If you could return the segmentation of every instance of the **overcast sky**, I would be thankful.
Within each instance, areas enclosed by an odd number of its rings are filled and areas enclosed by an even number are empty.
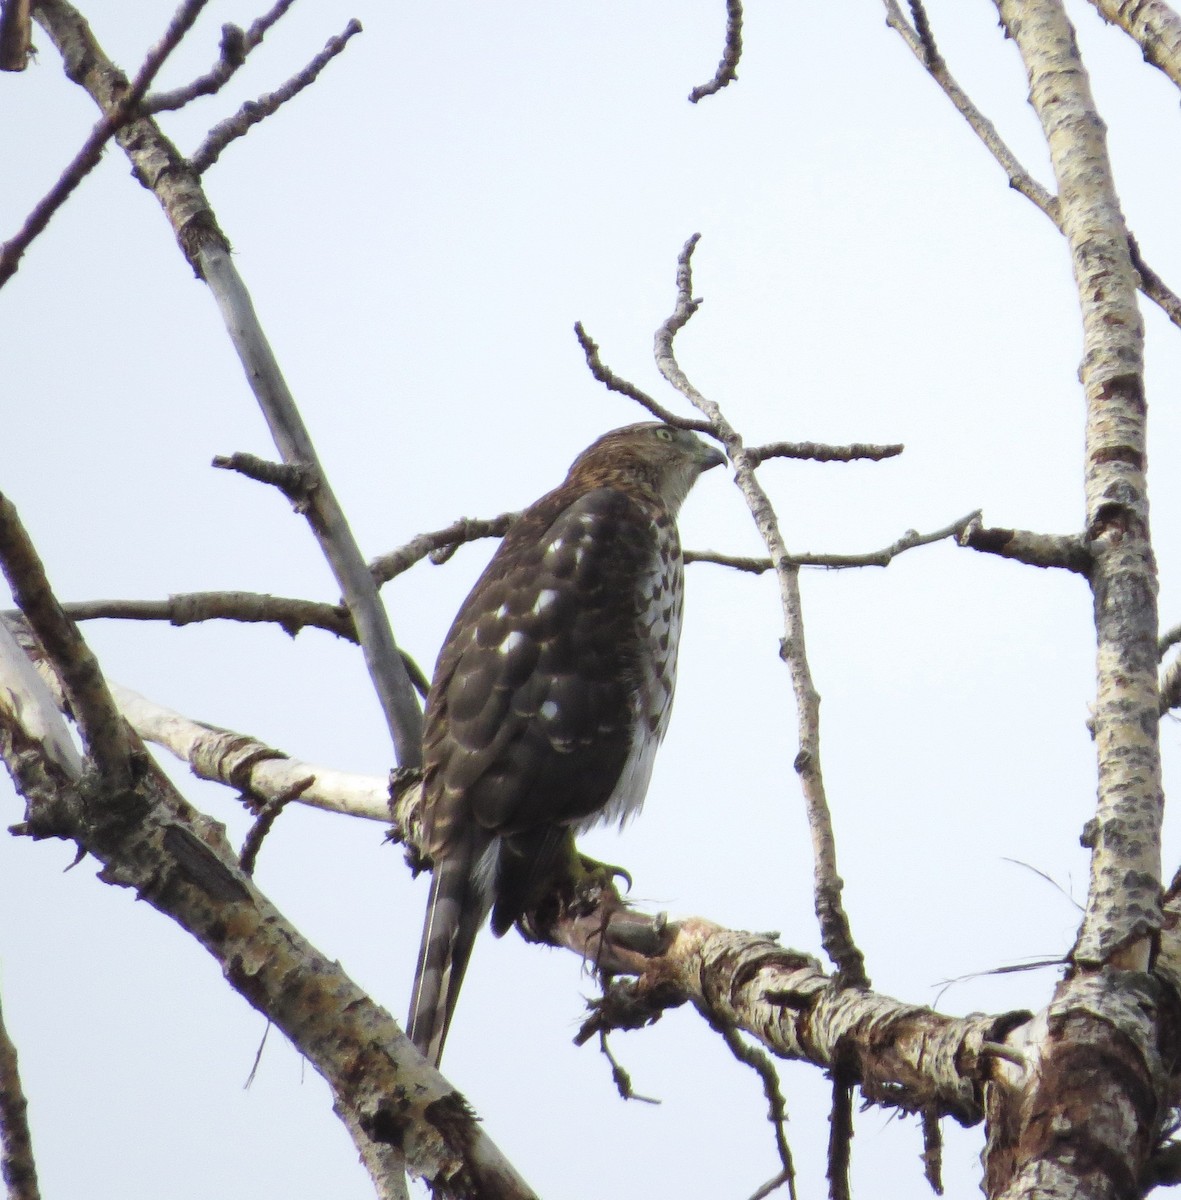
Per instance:
[[[988,523],[1067,533],[1082,527],[1080,331],[1065,242],[1016,192],[869,0],[795,6],[750,0],[739,83],[694,107],[685,96],[712,75],[722,47],[723,0],[385,4],[303,0],[225,92],[163,122],[184,152],[244,100],[276,87],[356,15],[366,28],[312,89],[228,151],[205,184],[336,491],[367,557],[456,519],[521,507],[560,481],[572,457],[601,431],[645,415],[590,379],[570,328],[581,319],[611,367],[676,405],[651,364],[651,333],[671,310],[676,252],[694,231],[700,312],[680,339],[681,364],[749,440],[903,441],[907,453],[882,465],[771,462],[761,470],[793,551],[868,551],[982,508]],[[907,553],[886,570],[804,573],[810,659],[822,697],[824,761],[851,921],[877,990],[951,1013],[1041,1007],[1054,972],[956,978],[1069,950],[1088,873],[1078,836],[1094,804],[1094,758],[1084,725],[1094,688],[1090,597],[1084,582],[943,545]],[[156,204],[112,150],[0,291],[0,352],[4,365],[0,487],[19,507],[61,599],[147,598],[216,587],[335,600],[334,585],[305,526],[274,491],[208,466],[215,453],[274,452],[209,294],[188,269]],[[276,1034],[244,1091],[264,1025],[194,942],[145,904],[95,880],[90,860],[65,876],[71,845],[0,838],[0,996],[20,1051],[45,1197],[138,1200],[271,1196],[357,1200],[372,1193],[321,1081]],[[615,1051],[653,1107],[619,1100],[602,1057],[570,1043],[594,984],[571,955],[527,946],[515,935],[479,940],[443,1066],[542,1197],[747,1197],[777,1166],[759,1083],[690,1012],[615,1039]],[[773,580],[690,566],[677,706],[641,818],[587,838],[587,851],[629,868],[642,906],[780,934],[785,945],[818,953],[807,830],[793,770],[795,723]],[[303,759],[379,775],[391,766],[390,742],[356,649],[319,631],[100,623],[84,628],[111,678],[198,719],[253,734]],[[289,809],[263,847],[256,879],[284,913],[396,1016],[405,1014],[426,893],[372,823]],[[1071,7],[1109,132],[1122,202],[1148,262],[1180,288],[1178,92],[1079,2]],[[39,60],[26,74],[0,76],[0,238],[8,237],[85,138],[95,112],[38,31]],[[930,15],[948,64],[1033,173],[1053,185],[1018,55],[985,0],[931,0]],[[1146,301],[1153,498],[1164,624],[1181,621],[1179,473],[1162,470],[1181,442],[1181,340]],[[405,575],[383,591],[398,640],[428,671],[454,612],[492,551],[486,542]],[[875,1108],[857,1117],[852,1174],[861,1195],[922,1195],[918,1125]],[[705,476],[682,514],[685,546],[755,554],[760,545],[738,493],[721,470]],[[811,1066],[782,1067],[802,1198],[823,1195],[828,1085]],[[172,5],[86,0],[83,8],[104,48],[130,71],[164,27]],[[216,0],[161,77],[173,87],[209,66],[223,21],[250,22],[252,9]],[[976,1196],[980,1132],[947,1128],[947,1195]],[[184,792],[241,838],[249,823],[230,793],[175,770]],[[1164,723],[1165,770],[1176,773],[1178,726]],[[6,778],[0,788],[5,826],[23,811]],[[1166,876],[1180,857],[1176,827],[1166,826]]]

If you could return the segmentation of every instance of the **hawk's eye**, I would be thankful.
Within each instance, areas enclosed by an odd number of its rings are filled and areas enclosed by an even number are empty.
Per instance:
[[[670,441],[674,439],[674,434],[672,430],[666,427],[659,427],[654,431],[657,438],[661,440]]]

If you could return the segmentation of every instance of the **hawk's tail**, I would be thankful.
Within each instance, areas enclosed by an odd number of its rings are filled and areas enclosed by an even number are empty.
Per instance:
[[[476,936],[488,909],[473,885],[472,865],[463,853],[443,856],[434,869],[413,988],[407,1032],[414,1044],[437,1067]]]

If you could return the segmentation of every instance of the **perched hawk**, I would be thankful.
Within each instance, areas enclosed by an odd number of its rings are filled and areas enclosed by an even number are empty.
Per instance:
[[[699,473],[725,461],[723,455],[688,432],[654,422],[617,429],[598,439],[575,460],[563,484],[537,501],[515,522],[455,618],[439,658],[426,706],[423,786],[425,855],[434,866],[407,1031],[418,1048],[437,1066],[476,933],[490,910],[493,932],[499,937],[528,909],[569,850],[569,836],[600,821],[624,820],[641,806],[672,703],[683,596],[683,564],[675,517]]]

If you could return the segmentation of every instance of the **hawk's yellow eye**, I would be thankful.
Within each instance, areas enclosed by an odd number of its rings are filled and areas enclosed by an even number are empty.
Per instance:
[[[669,441],[673,439],[674,435],[672,430],[666,427],[660,427],[655,430],[655,433],[658,439]]]

